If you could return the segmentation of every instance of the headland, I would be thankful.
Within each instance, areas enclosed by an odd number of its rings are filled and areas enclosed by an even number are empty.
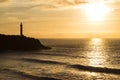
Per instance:
[[[0,34],[0,51],[5,51],[9,50],[22,51],[35,50],[48,49],[52,49],[49,47],[47,47],[43,45],[40,41],[40,40],[37,39],[24,36],[16,35],[8,35]]]

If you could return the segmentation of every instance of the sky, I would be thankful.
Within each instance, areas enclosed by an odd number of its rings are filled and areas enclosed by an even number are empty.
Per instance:
[[[15,35],[19,35],[19,26],[21,21],[23,24],[24,35],[31,37],[42,38],[91,38],[95,37],[106,38],[120,38],[120,0],[0,0],[0,34],[6,34]]]

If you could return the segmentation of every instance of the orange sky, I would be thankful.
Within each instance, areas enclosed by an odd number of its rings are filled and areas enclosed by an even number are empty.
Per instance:
[[[1,0],[3,1],[0,0],[0,33],[3,34],[13,34],[18,35],[19,33],[19,25],[21,21],[23,22],[24,30],[24,34],[27,36],[35,37],[40,38],[89,38],[93,37],[112,38],[120,38],[120,13],[120,0]]]

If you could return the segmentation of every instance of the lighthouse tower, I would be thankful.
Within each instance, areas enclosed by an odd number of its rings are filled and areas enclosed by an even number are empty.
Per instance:
[[[23,36],[23,25],[21,21],[20,26],[20,36]]]

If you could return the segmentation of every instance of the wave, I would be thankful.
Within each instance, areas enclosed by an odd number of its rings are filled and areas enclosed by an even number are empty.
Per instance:
[[[120,69],[108,68],[104,67],[100,67],[86,66],[78,64],[72,65],[68,63],[59,62],[55,61],[43,60],[34,59],[28,58],[22,58],[24,59],[19,59],[21,60],[29,62],[40,63],[45,64],[58,65],[64,65],[69,66],[76,69],[85,71],[96,72],[104,73],[113,74],[120,74]]]
[[[59,53],[55,54],[51,54],[50,52],[48,53],[34,53],[34,55],[45,56],[52,56],[57,57],[55,56],[62,57],[75,58],[86,58],[83,56],[79,56],[68,54],[57,54]]]
[[[71,65],[71,67],[76,69],[85,71],[98,72],[103,73],[116,74],[120,74],[120,69],[107,68],[97,67],[88,66],[80,65]]]
[[[20,71],[10,69],[6,68],[8,69],[0,69],[0,71],[9,72],[13,74],[14,75],[19,75],[23,77],[28,78],[34,80],[62,80],[60,79],[53,78],[45,77],[41,77],[33,75]]]
[[[59,62],[55,61],[43,60],[36,59],[26,58],[22,58],[24,59],[19,59],[21,60],[29,62],[39,63],[48,64],[53,64],[51,65],[55,64],[62,65],[66,65],[68,63]]]

